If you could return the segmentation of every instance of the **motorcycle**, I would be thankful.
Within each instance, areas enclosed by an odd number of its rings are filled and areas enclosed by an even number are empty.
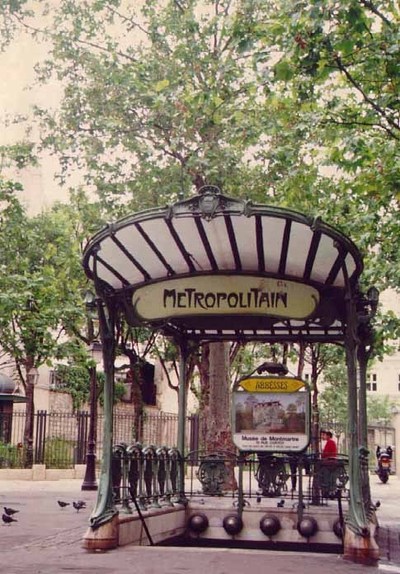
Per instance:
[[[377,472],[378,476],[382,483],[387,483],[391,472],[391,459],[389,455],[386,451],[381,451],[378,458],[378,463]]]

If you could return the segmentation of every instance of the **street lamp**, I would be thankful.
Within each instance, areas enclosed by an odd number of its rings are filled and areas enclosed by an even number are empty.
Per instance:
[[[27,404],[25,433],[26,453],[26,461],[25,466],[28,468],[32,468],[33,462],[33,445],[34,423],[34,388],[38,380],[38,371],[36,367],[32,367],[27,371],[26,382],[26,394]]]
[[[88,438],[86,456],[86,467],[84,479],[81,488],[82,491],[96,491],[98,487],[96,479],[96,436],[97,414],[97,379],[96,364],[94,360],[95,351],[98,347],[99,343],[94,340],[94,331],[93,320],[96,315],[96,300],[95,295],[88,290],[85,294],[85,302],[87,314],[87,327],[88,341],[90,345],[93,363],[89,369],[90,393],[90,397],[89,401],[90,405]]]

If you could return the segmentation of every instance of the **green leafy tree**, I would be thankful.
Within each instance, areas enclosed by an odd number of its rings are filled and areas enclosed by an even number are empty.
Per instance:
[[[381,423],[390,424],[392,421],[393,415],[393,411],[396,410],[399,405],[398,401],[392,399],[386,395],[384,396],[369,396],[367,404],[368,412],[368,417],[369,421],[373,424]]]
[[[32,11],[25,6],[27,4],[27,0],[5,0],[1,2],[0,9],[0,28],[1,32],[0,39],[0,50],[4,50],[12,41],[19,30],[21,26],[21,20],[25,17],[32,16]]]
[[[268,74],[268,85],[278,100],[282,97],[290,106],[293,101],[300,113],[292,131],[303,130],[303,149],[309,149],[308,160],[312,168],[330,171],[333,184],[321,191],[325,198],[320,202],[321,212],[327,220],[338,224],[352,236],[366,254],[366,284],[376,283],[381,288],[391,285],[397,290],[399,282],[399,252],[396,246],[399,229],[399,140],[400,136],[399,107],[399,74],[400,66],[399,33],[400,14],[395,3],[370,0],[314,0],[310,2],[282,0],[266,3],[268,16],[260,25],[259,36],[276,48],[276,62]],[[266,159],[283,152],[280,145],[266,153]],[[282,114],[277,119],[272,121],[282,122]]]
[[[398,12],[394,4],[361,0],[264,1],[260,0],[231,2],[185,0],[161,3],[155,0],[147,0],[140,4],[107,0],[84,2],[61,0],[49,26],[41,32],[51,46],[48,59],[38,71],[42,80],[60,80],[65,89],[62,103],[58,111],[36,110],[46,132],[43,142],[60,157],[62,176],[79,166],[88,184],[101,200],[103,208],[117,216],[146,207],[162,204],[195,191],[204,183],[219,184],[226,193],[242,195],[320,215],[349,234],[364,251],[366,264],[365,284],[398,288],[399,254],[396,246],[399,231],[398,80]],[[218,363],[224,371],[215,380],[225,381],[230,357],[221,346]],[[209,352],[206,348],[199,367],[202,377],[207,372]],[[24,22],[34,28],[37,19]]]
[[[399,229],[398,112],[399,14],[395,4],[360,0],[293,0],[238,2],[184,0],[179,2],[150,0],[139,3],[105,0],[80,3],[63,0],[46,20],[38,17],[46,3],[36,3],[35,18],[24,15],[25,28],[49,43],[49,57],[38,70],[42,81],[60,81],[65,88],[62,104],[56,112],[37,110],[47,132],[44,142],[59,156],[64,177],[77,166],[114,215],[167,202],[197,189],[206,182],[220,185],[225,191],[292,207],[313,215],[317,213],[349,234],[363,250],[366,260],[365,285],[376,283],[378,287],[398,286],[399,256],[396,246]],[[15,22],[22,20],[23,3],[5,2],[2,11]],[[41,22],[50,22],[47,28],[37,29]]]
[[[244,3],[235,11],[223,3],[208,3],[199,10],[199,2],[167,2],[162,9],[158,2],[147,1],[136,11],[129,3],[100,1],[85,4],[61,2],[50,35],[54,47],[52,57],[41,69],[42,77],[50,78],[55,73],[66,86],[62,106],[53,116],[43,110],[38,110],[38,115],[48,130],[44,142],[60,156],[63,176],[76,165],[83,166],[88,184],[92,185],[104,205],[116,215],[165,203],[197,190],[206,183],[217,184],[233,193],[240,193],[243,185],[253,180],[261,182],[259,177],[250,178],[259,171],[246,154],[246,150],[257,143],[261,134],[258,98],[264,98],[254,82],[253,66],[239,32],[244,20],[250,28],[257,24],[257,11]],[[229,357],[219,345],[221,356],[215,359],[223,373],[215,374],[216,384],[226,383]],[[221,410],[219,418],[224,441],[228,441],[229,409]],[[209,354],[207,350],[202,356],[203,368],[207,365]],[[208,367],[200,370],[202,377]]]
[[[239,30],[246,23],[250,30],[257,25],[258,9],[243,2],[236,9],[219,2],[167,2],[162,8],[159,2],[147,1],[141,5],[111,1],[80,3],[62,1],[48,30],[43,30],[54,46],[50,57],[40,70],[42,79],[59,78],[66,87],[61,108],[51,115],[43,109],[37,112],[49,130],[44,142],[60,156],[63,175],[76,165],[83,167],[88,184],[93,185],[100,197],[117,213],[160,204],[197,189],[207,182],[238,192],[245,182],[247,188],[251,173],[260,171],[246,156],[246,150],[260,140],[261,128],[257,112],[263,95],[255,83],[252,62]]]
[[[89,402],[90,394],[90,383],[91,385],[90,373],[91,361],[86,364],[81,364],[77,363],[67,365],[65,364],[58,364],[55,370],[60,391],[70,394],[72,399],[73,409],[77,411]],[[97,387],[96,390],[96,400],[102,404],[103,397],[104,373],[97,371],[96,378]],[[117,382],[115,388],[114,401],[117,403],[122,400],[126,389],[123,383]]]
[[[328,423],[332,423],[338,427],[342,432],[346,432],[347,420],[347,380],[346,367],[342,356],[342,360],[328,366],[324,372],[324,387],[320,395],[319,403],[321,419]],[[370,424],[375,424],[379,421],[383,421],[387,423],[391,422],[393,415],[393,409],[398,403],[387,395],[381,396],[372,396],[369,392],[367,395],[367,417]]]
[[[51,365],[53,360],[73,356],[78,348],[66,337],[72,325],[76,327],[84,321],[83,306],[76,303],[84,277],[80,262],[81,254],[78,246],[72,240],[74,223],[62,211],[55,209],[29,219],[15,194],[21,186],[2,181],[0,196],[3,209],[0,225],[0,347],[12,360],[27,398],[25,436],[26,445],[32,436],[34,404],[33,399],[33,382],[29,376],[31,369],[44,364]]]
[[[345,431],[347,423],[348,416],[347,412],[348,408],[347,393],[347,373],[343,355],[333,364],[328,365],[324,372],[324,388],[321,392],[319,400],[320,416],[323,421],[338,427]]]

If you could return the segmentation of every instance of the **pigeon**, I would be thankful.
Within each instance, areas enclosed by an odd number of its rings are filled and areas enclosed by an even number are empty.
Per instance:
[[[73,506],[77,511],[78,513],[82,508],[86,508],[86,503],[83,501],[76,501],[78,502],[73,501]]]
[[[281,499],[280,502],[277,503],[277,507],[283,507],[285,503],[285,500],[283,499]]]
[[[3,514],[2,517],[2,519],[4,523],[9,525],[13,522],[18,522],[17,520],[6,514]]]
[[[59,500],[57,501],[59,506],[62,508],[64,508],[70,504],[69,502],[66,502]]]
[[[19,512],[20,511],[9,507],[4,507],[5,514],[9,516],[13,515],[14,514]]]

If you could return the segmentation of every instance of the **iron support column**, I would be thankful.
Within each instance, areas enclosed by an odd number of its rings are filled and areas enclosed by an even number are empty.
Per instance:
[[[183,458],[185,454],[186,414],[187,397],[186,386],[187,388],[186,379],[187,355],[187,348],[185,344],[181,343],[179,345],[180,351],[179,374],[179,383],[178,406],[178,437],[177,442],[178,450]]]
[[[367,535],[367,523],[361,494],[362,492],[361,483],[359,441],[358,431],[359,423],[357,415],[358,405],[356,355],[356,342],[354,336],[354,322],[349,317],[349,323],[347,327],[346,340],[346,356],[348,380],[348,426],[349,448],[350,506],[349,507],[349,526],[363,536]]]
[[[187,346],[184,342],[180,341],[179,346],[180,351],[179,374],[179,384],[178,407],[178,431],[177,444],[178,450],[181,456],[181,466],[179,479],[180,481],[179,489],[182,497],[184,498],[185,487],[184,462],[185,453],[186,423],[187,393],[187,361],[188,355]]]
[[[118,545],[117,517],[118,513],[113,501],[112,478],[113,417],[114,381],[115,341],[115,328],[116,310],[110,302],[106,303],[99,301],[98,306],[99,322],[103,353],[103,363],[105,375],[104,392],[103,456],[101,473],[96,505],[90,519],[90,528],[84,539],[84,547],[91,550],[104,550],[113,548]]]
[[[379,559],[379,550],[374,535],[375,526],[370,503],[367,449],[360,442],[360,421],[358,414],[357,364],[359,337],[358,338],[359,320],[355,296],[351,291],[347,276],[346,269],[344,269],[347,284],[346,303],[346,326],[345,343],[348,384],[348,416],[349,460],[350,496],[348,514],[345,521],[344,544],[344,558],[364,564],[376,564]]]
[[[368,448],[368,435],[367,412],[367,401],[366,382],[367,376],[368,354],[365,345],[361,340],[358,350],[358,362],[359,384],[359,434],[360,444],[366,448]]]

